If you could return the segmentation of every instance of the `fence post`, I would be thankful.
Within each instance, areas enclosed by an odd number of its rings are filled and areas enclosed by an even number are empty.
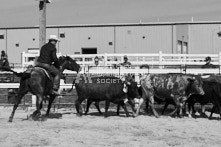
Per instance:
[[[104,53],[104,59],[103,63],[104,61],[104,66],[108,65],[107,64],[107,53]]]
[[[219,75],[221,71],[220,72],[221,68],[220,70],[221,66],[221,52],[219,52]]]
[[[21,60],[22,64],[22,70],[24,70],[25,66],[26,59],[25,54],[25,52],[20,53],[22,54],[22,62]]]
[[[159,67],[160,69],[164,67],[163,66],[162,67],[163,63],[162,51],[159,51]]]
[[[37,99],[36,95],[32,95],[31,98],[32,96],[32,108],[34,106],[35,108],[36,104],[36,99]]]

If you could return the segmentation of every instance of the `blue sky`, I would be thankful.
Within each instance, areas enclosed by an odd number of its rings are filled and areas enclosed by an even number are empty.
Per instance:
[[[52,0],[53,3],[47,4],[47,25],[64,25],[87,24],[95,24],[118,23],[137,23],[141,20],[143,23],[147,22],[172,22],[191,21],[192,16],[195,21],[221,21],[221,0]],[[0,28],[9,27],[27,27],[34,26],[38,25],[39,21],[39,16],[38,1],[34,0],[0,0],[1,3],[0,8]]]

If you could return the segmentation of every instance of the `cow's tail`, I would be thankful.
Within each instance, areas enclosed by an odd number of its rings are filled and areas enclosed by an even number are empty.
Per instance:
[[[29,73],[21,72],[19,73],[15,71],[8,67],[0,67],[1,70],[4,71],[8,71],[13,73],[18,77],[23,78],[27,79],[25,78],[30,78],[31,74]]]
[[[73,89],[73,88],[75,85],[75,80],[77,79],[74,79],[72,83],[72,87],[71,88],[68,92],[69,94]]]

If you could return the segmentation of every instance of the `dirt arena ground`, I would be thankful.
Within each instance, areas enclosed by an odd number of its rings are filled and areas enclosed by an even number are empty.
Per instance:
[[[96,110],[91,109],[89,115],[80,117],[75,114],[75,110],[70,108],[62,108],[55,111],[52,111],[51,118],[44,121],[35,121],[26,119],[29,114],[33,112],[34,109],[30,108],[27,111],[20,108],[16,111],[14,119],[12,123],[8,123],[8,118],[13,107],[0,107],[0,147],[27,147],[31,146],[52,147],[85,147],[92,146],[101,147],[106,146],[129,147],[127,146],[136,147],[148,147],[174,146],[203,147],[214,146],[221,147],[221,120],[214,119],[209,121],[207,118],[172,118],[168,116],[161,116],[159,119],[152,116],[142,114],[136,118],[128,117],[127,119],[122,111],[121,116],[116,116],[115,110],[109,112],[110,116],[111,117],[105,118],[97,113]],[[63,116],[59,119],[55,118],[60,115]],[[218,117],[218,114],[213,116]],[[209,112],[207,112],[208,116]]]

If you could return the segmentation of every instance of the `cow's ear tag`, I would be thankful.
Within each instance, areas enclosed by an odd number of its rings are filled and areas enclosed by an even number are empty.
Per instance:
[[[128,88],[124,82],[123,92],[126,93],[128,92]]]

